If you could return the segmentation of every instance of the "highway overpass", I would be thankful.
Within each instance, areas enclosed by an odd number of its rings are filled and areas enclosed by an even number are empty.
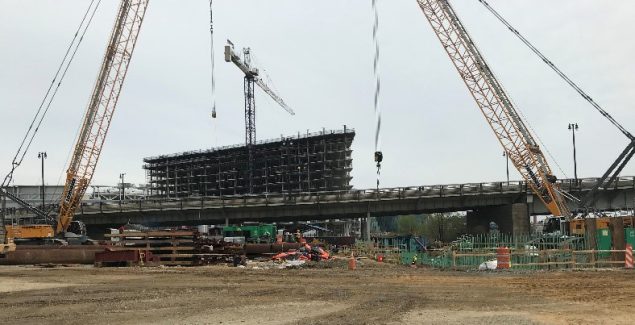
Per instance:
[[[472,211],[468,215],[468,225],[473,219],[472,226],[496,219],[505,231],[516,230],[509,219],[512,205],[516,204],[515,213],[521,212],[519,218],[528,220],[529,215],[549,214],[546,208],[522,181],[421,186],[343,191],[332,192],[286,193],[214,197],[192,197],[176,199],[151,199],[119,201],[84,201],[76,217],[89,225],[107,227],[118,226],[129,222],[134,223],[168,225],[232,223],[246,221],[293,221],[356,218],[369,216],[384,216],[459,211]],[[635,177],[621,177],[614,185],[599,191],[594,206],[598,210],[632,209],[635,204]],[[577,181],[568,179],[559,181],[563,190],[580,197],[589,191],[596,182],[596,178],[585,178]],[[575,202],[570,202],[571,209],[577,209]]]

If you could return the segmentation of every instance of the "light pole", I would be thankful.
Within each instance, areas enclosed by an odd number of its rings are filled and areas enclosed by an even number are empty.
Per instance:
[[[503,153],[504,158],[505,156],[506,158],[506,171],[507,183],[509,184],[510,179],[509,166],[509,157],[505,150]]]
[[[121,184],[121,188],[120,203],[121,205],[122,200],[125,200],[125,182],[124,184],[125,178],[125,173],[120,173],[119,178],[120,176]]]
[[[575,134],[576,132],[579,128],[577,123],[571,123],[568,125],[568,129],[572,131],[573,151],[574,171],[574,176],[577,187],[578,182],[577,167],[576,146],[576,141]]]
[[[44,209],[45,203],[45,188],[44,169],[44,161],[47,157],[47,153],[45,152],[38,152],[38,157],[41,161],[41,176],[42,184],[41,193],[42,205],[42,209]]]

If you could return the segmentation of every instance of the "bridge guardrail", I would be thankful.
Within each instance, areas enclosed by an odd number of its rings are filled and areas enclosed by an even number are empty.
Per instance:
[[[208,197],[164,198],[148,198],[140,200],[83,202],[78,213],[86,215],[108,213],[197,209],[254,207],[292,205],[355,202],[364,202],[388,200],[437,198],[468,196],[531,193],[525,182],[521,181],[509,182],[474,183],[446,185],[416,186],[392,188],[322,192],[270,193],[247,195]],[[598,180],[594,179],[564,180],[559,181],[562,189],[569,192],[578,191],[589,191]],[[610,189],[626,189],[635,188],[635,177],[620,177]]]

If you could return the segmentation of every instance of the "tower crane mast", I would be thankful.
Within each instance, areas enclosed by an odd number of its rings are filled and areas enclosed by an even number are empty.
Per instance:
[[[450,4],[448,0],[416,0],[428,21],[477,104],[508,156],[534,193],[538,196],[553,215],[569,217],[571,213],[558,186],[546,159],[533,136],[521,118],[506,92],[496,78]]]
[[[234,44],[228,39],[227,44],[224,49],[224,53],[225,61],[234,63],[244,74],[245,115],[245,142],[247,147],[249,164],[248,168],[249,190],[251,194],[253,187],[253,146],[256,141],[255,106],[254,85],[257,85],[277,103],[291,115],[295,115],[295,112],[286,104],[282,98],[278,95],[264,82],[260,76],[258,68],[253,66],[251,60],[251,52],[250,48],[243,48],[243,60],[240,55],[234,51]]]

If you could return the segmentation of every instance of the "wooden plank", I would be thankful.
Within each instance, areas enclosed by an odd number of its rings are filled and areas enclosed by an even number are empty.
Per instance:
[[[152,255],[160,257],[191,257],[195,255],[193,254],[152,254]]]
[[[169,247],[165,246],[167,247],[151,247],[150,251],[194,251],[194,247]]]
[[[196,253],[198,254],[193,254],[194,257],[198,257],[215,256],[232,256],[236,254],[206,254],[208,253],[202,254],[200,254]]]
[[[180,265],[185,266],[192,265],[193,263],[193,261],[161,261],[160,263],[161,265],[176,266]]]
[[[193,239],[123,239],[114,243],[120,243],[127,244],[125,243],[146,244],[163,244],[184,243],[193,243]]]
[[[153,231],[149,232],[126,232],[119,234],[105,234],[104,237],[168,237],[189,236],[193,236],[195,232],[191,231]]]
[[[572,262],[570,261],[563,261],[561,262],[552,262],[532,263],[525,263],[521,264],[517,263],[512,264],[512,267],[521,266],[538,266],[557,265],[561,265],[572,264]]]

